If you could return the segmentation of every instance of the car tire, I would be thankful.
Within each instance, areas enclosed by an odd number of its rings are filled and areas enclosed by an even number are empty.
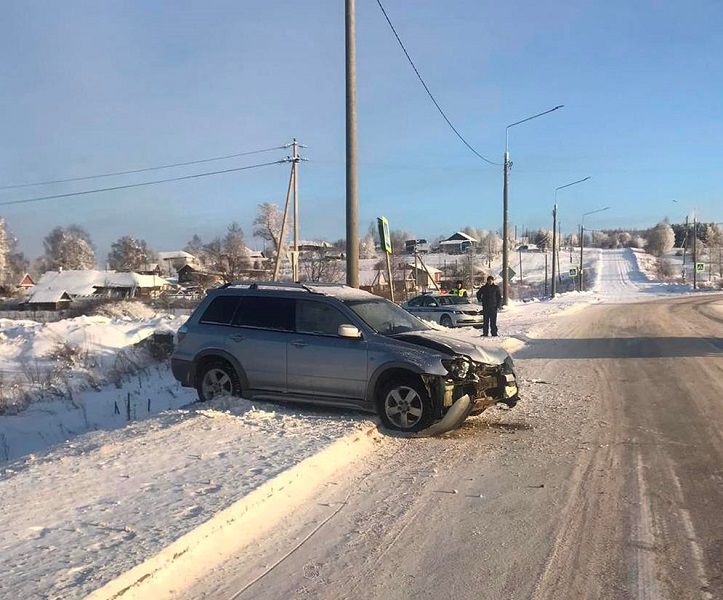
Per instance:
[[[420,380],[412,377],[396,377],[385,384],[380,388],[377,403],[377,409],[383,424],[386,428],[406,432],[417,432],[429,426],[432,421],[432,404],[428,393]]]
[[[454,326],[453,325],[452,320],[450,316],[446,314],[443,314],[440,319],[440,325],[450,328]]]
[[[226,360],[215,360],[203,365],[197,385],[197,390],[199,401],[204,402],[212,400],[221,397],[241,396],[241,388],[238,376],[234,368]]]

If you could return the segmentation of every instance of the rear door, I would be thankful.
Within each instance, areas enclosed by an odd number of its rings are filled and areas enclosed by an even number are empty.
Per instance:
[[[352,339],[340,337],[337,332],[340,324],[355,324],[351,318],[331,303],[312,299],[298,299],[296,307],[295,333],[289,341],[287,352],[288,391],[295,394],[313,396],[317,399],[330,398],[347,398],[355,402],[360,402],[365,398],[368,376],[367,340],[361,339]]]
[[[287,392],[287,345],[293,332],[295,307],[293,299],[256,296],[244,296],[233,318],[234,331],[226,337],[226,347],[239,361],[246,373],[250,387],[254,390],[281,392]]]

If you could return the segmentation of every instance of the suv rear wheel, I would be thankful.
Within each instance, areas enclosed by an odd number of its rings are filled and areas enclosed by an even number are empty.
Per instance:
[[[199,400],[203,402],[215,399],[221,397],[240,396],[241,392],[240,385],[237,374],[231,365],[227,362],[223,360],[214,360],[204,365],[201,370],[200,377],[198,380],[197,389]]]
[[[408,432],[417,432],[429,426],[432,420],[432,407],[428,393],[420,381],[410,377],[399,377],[391,380],[381,387],[378,399],[378,412],[385,427]]]

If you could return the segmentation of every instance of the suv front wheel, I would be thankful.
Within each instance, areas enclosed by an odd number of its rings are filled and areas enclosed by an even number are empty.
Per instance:
[[[432,420],[432,406],[428,393],[420,381],[410,377],[399,377],[391,380],[381,387],[378,402],[378,412],[385,427],[408,432],[417,432],[429,426]]]
[[[200,376],[198,380],[197,389],[199,400],[203,402],[212,400],[221,397],[240,396],[241,392],[240,385],[237,374],[231,365],[227,362],[223,360],[215,360],[205,364],[201,369]]]

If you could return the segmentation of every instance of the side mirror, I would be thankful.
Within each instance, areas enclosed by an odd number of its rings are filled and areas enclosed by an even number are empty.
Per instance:
[[[439,305],[438,303],[434,302],[430,302],[429,305],[431,307],[438,307]]]
[[[337,332],[340,337],[346,338],[357,339],[361,339],[362,337],[360,330],[356,326],[349,324],[340,324]]]

